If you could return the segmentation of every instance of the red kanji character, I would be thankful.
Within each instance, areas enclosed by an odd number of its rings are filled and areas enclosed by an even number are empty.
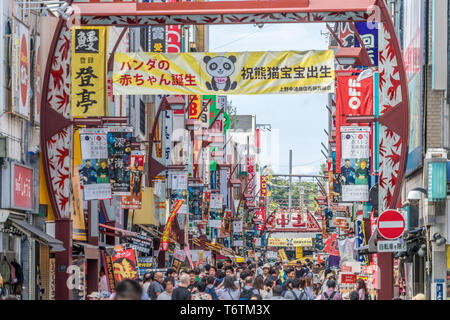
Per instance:
[[[127,86],[131,84],[132,82],[132,77],[130,75],[126,74],[120,77],[119,81],[122,86]]]
[[[299,214],[295,215],[294,216],[293,214],[292,219],[296,221],[297,222],[293,222],[293,227],[304,227],[306,225],[302,220],[302,216]]]
[[[145,82],[142,75],[136,74],[134,77],[135,80],[135,84],[139,86],[142,86]]]
[[[149,83],[150,81],[150,85],[152,85],[157,82],[157,78],[154,76],[149,76],[147,80]]]
[[[128,70],[132,70],[131,69],[130,61],[126,61],[128,62],[124,62],[122,63],[121,72],[124,68],[126,64],[128,66]]]
[[[176,74],[172,75],[172,85],[175,85],[184,86],[184,82],[183,75],[181,74]]]
[[[138,70],[142,67],[144,63],[140,61],[136,60],[132,61],[136,64],[140,64],[138,66],[134,68],[134,70]]]
[[[147,61],[147,66],[149,66],[149,70],[148,68],[149,71],[153,69],[154,67],[155,69],[155,65],[156,61],[152,59],[149,59],[148,63]]]
[[[161,84],[162,86],[164,81],[164,85],[168,86],[169,85],[171,85],[171,81],[169,80],[164,79],[164,74],[162,74],[161,77],[160,82],[160,86]]]
[[[170,63],[168,61],[164,60],[160,61],[159,60],[158,67],[159,69],[164,70],[168,70],[170,66]]]
[[[191,74],[185,74],[185,78],[186,84],[184,85],[189,86],[194,86],[198,85],[196,83],[196,76],[195,76]]]

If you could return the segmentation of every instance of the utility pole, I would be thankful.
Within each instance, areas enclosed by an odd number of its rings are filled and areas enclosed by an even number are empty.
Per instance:
[[[290,211],[292,203],[292,150],[289,150],[289,190],[288,207],[289,211]]]

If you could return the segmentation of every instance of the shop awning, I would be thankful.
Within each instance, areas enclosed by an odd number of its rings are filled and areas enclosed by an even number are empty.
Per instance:
[[[97,246],[81,242],[74,242],[73,244],[76,246],[82,247],[84,251],[85,257],[87,259],[93,259],[95,260],[99,258],[99,247]]]
[[[17,219],[9,218],[8,220],[17,228],[23,232],[32,235],[37,240],[50,247],[52,251],[57,252],[61,252],[67,250],[63,246],[63,241],[58,240],[39,229],[25,221]]]

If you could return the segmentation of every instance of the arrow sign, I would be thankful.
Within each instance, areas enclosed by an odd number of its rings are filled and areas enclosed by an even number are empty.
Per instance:
[[[406,228],[406,224],[403,215],[399,212],[395,210],[386,210],[378,217],[377,226],[380,235],[386,239],[391,240],[396,239],[402,235]]]

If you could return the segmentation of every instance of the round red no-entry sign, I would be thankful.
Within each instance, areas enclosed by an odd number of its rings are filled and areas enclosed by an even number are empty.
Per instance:
[[[390,240],[395,239],[401,236],[405,230],[406,226],[405,220],[401,213],[395,210],[387,210],[379,215],[377,223],[377,227],[380,235],[386,239]]]

